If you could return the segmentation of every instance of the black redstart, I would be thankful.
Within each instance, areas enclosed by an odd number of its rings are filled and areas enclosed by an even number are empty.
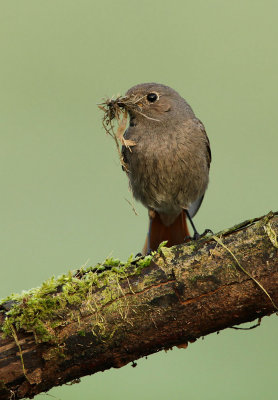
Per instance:
[[[209,140],[202,123],[195,115],[188,103],[173,89],[165,85],[154,83],[145,83],[134,86],[126,92],[125,99],[137,97],[137,108],[126,107],[130,118],[130,124],[124,135],[124,140],[136,144],[131,147],[122,145],[122,153],[133,196],[149,209],[150,225],[148,236],[143,250],[144,254],[152,250],[156,250],[161,241],[168,240],[167,247],[184,242],[189,233],[186,223],[186,215],[191,221],[194,231],[194,238],[199,237],[191,218],[198,212],[208,184],[211,156]]]

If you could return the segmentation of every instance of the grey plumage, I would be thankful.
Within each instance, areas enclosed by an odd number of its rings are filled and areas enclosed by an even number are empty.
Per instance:
[[[129,110],[130,118],[130,125],[124,134],[124,138],[133,141],[137,144],[129,149],[123,145],[122,151],[125,162],[128,168],[128,176],[131,188],[135,198],[140,201],[149,209],[157,211],[165,225],[170,225],[183,209],[188,209],[191,216],[195,215],[201,203],[208,184],[209,168],[211,159],[209,141],[202,123],[196,117],[188,103],[174,90],[167,86],[154,83],[136,85],[127,91],[126,96],[135,95],[142,98],[141,103],[141,114],[134,110]],[[153,102],[148,101],[147,96],[151,93],[157,94],[157,100]]]

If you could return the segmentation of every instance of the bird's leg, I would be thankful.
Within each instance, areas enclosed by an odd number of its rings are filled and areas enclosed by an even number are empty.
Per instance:
[[[202,234],[199,234],[197,230],[189,213],[188,210],[185,210],[186,215],[192,227],[193,231],[194,232],[193,237],[188,237],[192,240],[197,240],[209,233],[213,233],[210,229],[206,229]],[[187,239],[186,237],[185,239]]]
[[[151,232],[153,219],[154,219],[156,214],[154,210],[150,209],[148,210],[149,218],[149,227],[147,237],[145,241],[144,248],[143,246],[142,252],[136,254],[136,257],[145,256],[149,255],[152,253],[153,249],[151,249]]]
[[[185,210],[186,215],[192,227],[194,233],[192,238],[191,236],[190,239],[194,240],[198,240],[199,239],[201,235],[198,232],[188,211],[189,210]]]
[[[152,250],[151,250],[150,246],[151,234],[152,223],[155,216],[155,211],[151,209],[148,210],[149,218],[149,228],[147,238],[147,246],[146,255],[150,254]]]

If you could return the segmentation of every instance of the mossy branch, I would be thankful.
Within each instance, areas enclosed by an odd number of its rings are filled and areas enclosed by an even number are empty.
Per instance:
[[[278,213],[270,213],[266,216],[247,221],[213,236],[208,236],[198,241],[169,248],[161,246],[158,252],[144,258],[130,259],[125,263],[110,258],[103,264],[69,273],[56,279],[51,278],[40,287],[4,300],[0,304],[0,326],[2,330],[0,337],[0,399],[12,399],[30,398],[57,385],[77,380],[83,376],[114,367],[118,368],[143,356],[174,346],[186,348],[188,343],[210,333],[274,313],[278,302],[278,247],[277,243],[278,225]]]

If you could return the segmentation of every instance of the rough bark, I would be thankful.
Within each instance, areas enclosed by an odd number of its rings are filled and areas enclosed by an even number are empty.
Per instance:
[[[54,299],[55,309],[45,316],[39,309],[31,314],[30,319],[34,318],[34,324],[25,322],[20,315],[31,307],[33,293],[24,296],[16,303],[17,312],[5,312],[8,302],[3,305],[0,314],[0,326],[4,327],[6,334],[0,336],[0,399],[13,399],[30,398],[41,392],[83,376],[114,367],[118,368],[143,356],[174,346],[183,347],[202,336],[273,313],[278,302],[278,246],[277,241],[278,215],[272,213],[252,221],[247,221],[217,235],[225,246],[212,237],[206,237],[197,242],[177,246],[169,249],[164,247],[153,258],[149,265],[129,263],[122,269],[104,265],[96,271],[79,271],[67,286],[67,280],[61,280],[38,298],[49,301]],[[246,272],[258,281],[268,293],[263,290]]]

